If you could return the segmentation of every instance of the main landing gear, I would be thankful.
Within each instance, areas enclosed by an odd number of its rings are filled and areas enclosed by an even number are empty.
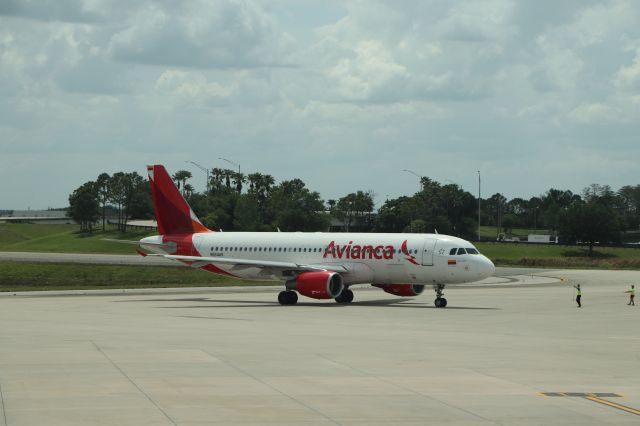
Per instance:
[[[340,304],[347,304],[352,302],[354,297],[354,295],[352,291],[346,288],[335,298],[336,302]]]
[[[443,296],[443,291],[445,286],[442,284],[434,284],[433,286],[434,290],[436,293],[436,298],[434,302],[435,307],[438,308],[443,308],[447,306],[447,301]]]
[[[294,291],[288,290],[286,291],[281,291],[278,296],[278,302],[282,305],[292,305],[296,304],[298,300],[298,296],[296,292]]]

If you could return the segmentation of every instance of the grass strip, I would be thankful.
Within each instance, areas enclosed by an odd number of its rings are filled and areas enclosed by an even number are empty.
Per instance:
[[[104,239],[117,239],[137,241],[147,236],[155,234],[155,231],[141,230],[132,229],[125,233],[119,232],[115,227],[111,226],[104,232],[97,230],[91,233],[80,232],[78,225],[45,225],[23,224],[0,224],[0,250],[5,251],[70,253],[115,254],[136,254],[133,246],[104,241]]]
[[[276,282],[260,281],[247,281],[216,275],[199,269],[153,266],[105,265],[24,262],[2,261],[0,265],[0,292],[62,290],[80,290],[125,288],[129,289],[144,288],[189,287],[207,287],[261,285],[274,285]]]
[[[496,266],[548,267],[553,268],[566,268],[570,269],[581,268],[606,269],[640,269],[640,248],[596,248],[591,256],[588,255],[588,249],[582,247],[555,245],[540,245],[509,243],[475,243],[479,250],[493,261]]]

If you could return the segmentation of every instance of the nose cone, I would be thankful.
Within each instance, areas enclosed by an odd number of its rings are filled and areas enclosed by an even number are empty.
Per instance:
[[[492,261],[485,256],[482,256],[480,267],[480,272],[483,277],[483,279],[486,278],[493,276],[495,272],[495,266]]]

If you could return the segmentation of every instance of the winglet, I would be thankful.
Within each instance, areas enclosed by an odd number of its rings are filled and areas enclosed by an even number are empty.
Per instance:
[[[147,167],[151,189],[153,204],[159,233],[163,235],[174,234],[190,234],[200,232],[212,232],[201,223],[179,191],[164,167],[161,165],[149,165]]]

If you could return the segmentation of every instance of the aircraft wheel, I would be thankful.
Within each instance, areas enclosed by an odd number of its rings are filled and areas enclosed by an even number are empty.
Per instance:
[[[298,300],[298,296],[296,292],[292,291],[281,291],[278,296],[278,302],[282,305],[292,305],[296,304]]]
[[[441,298],[441,297],[435,299],[434,303],[437,308],[443,308],[447,306],[447,301],[445,298]]]
[[[344,289],[335,299],[336,302],[342,304],[347,304],[352,302],[354,297],[354,295],[352,291],[348,289]]]

